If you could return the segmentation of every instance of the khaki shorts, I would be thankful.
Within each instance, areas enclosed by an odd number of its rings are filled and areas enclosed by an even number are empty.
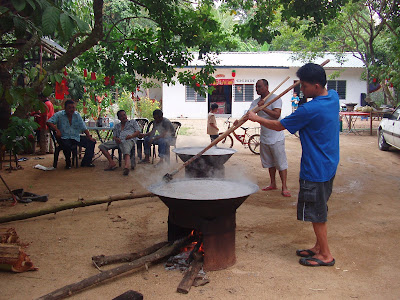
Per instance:
[[[278,171],[282,171],[288,169],[288,165],[286,156],[285,147],[285,140],[283,140],[271,145],[262,143],[260,143],[260,155],[261,161],[263,168],[270,168],[275,167]]]
[[[129,154],[128,155],[132,154],[131,153],[131,151],[135,146],[135,141],[133,140],[126,140],[121,142],[123,143],[117,144],[114,140],[112,141],[108,141],[100,145],[99,148],[100,149],[106,150],[106,151],[118,148],[119,147],[120,148],[123,155]]]

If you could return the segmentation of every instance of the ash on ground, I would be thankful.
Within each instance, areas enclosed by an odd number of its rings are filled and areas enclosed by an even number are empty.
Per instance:
[[[191,251],[185,251],[169,258],[165,264],[165,269],[168,270],[178,270],[184,273],[189,269],[191,260],[189,259]],[[201,268],[196,277],[193,283],[193,286],[201,286],[206,284],[210,282],[210,281],[207,275],[203,269],[204,268]]]

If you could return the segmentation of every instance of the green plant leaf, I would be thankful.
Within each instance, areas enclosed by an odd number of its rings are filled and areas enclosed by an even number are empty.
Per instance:
[[[51,6],[47,6],[42,16],[42,20],[43,30],[44,34],[52,34],[56,31],[57,25],[60,19],[60,10],[55,7]]]
[[[90,31],[90,29],[89,24],[83,21],[77,17],[75,16],[71,16],[71,17],[76,23],[78,27],[80,32],[85,33]]]
[[[26,0],[26,2],[28,2],[31,7],[35,10],[36,8],[36,6],[32,0]]]
[[[74,28],[74,24],[72,20],[68,14],[64,13],[63,12],[60,16],[60,21],[61,27],[63,31],[66,38],[72,37],[70,36],[72,35]]]
[[[55,76],[55,80],[59,83],[62,81],[63,77],[59,74],[58,74],[53,75]]]
[[[43,92],[44,96],[46,97],[50,96],[53,91],[53,87],[51,85],[47,84],[44,89]]]
[[[21,11],[25,8],[26,4],[26,1],[24,0],[13,0],[11,1],[13,5],[17,11]]]
[[[31,80],[34,80],[35,76],[36,77],[38,73],[38,71],[36,67],[32,67],[30,71],[30,72],[29,76]]]

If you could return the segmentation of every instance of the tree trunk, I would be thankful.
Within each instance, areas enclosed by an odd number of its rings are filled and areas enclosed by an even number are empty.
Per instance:
[[[73,208],[83,207],[100,204],[106,203],[110,203],[116,201],[134,199],[149,197],[155,197],[155,195],[151,193],[144,193],[136,195],[132,193],[127,193],[129,194],[124,194],[104,197],[99,199],[81,200],[71,203],[67,203],[53,207],[30,211],[18,214],[4,216],[0,217],[0,223],[4,223],[18,220],[22,220],[43,215],[54,213],[65,210]]]

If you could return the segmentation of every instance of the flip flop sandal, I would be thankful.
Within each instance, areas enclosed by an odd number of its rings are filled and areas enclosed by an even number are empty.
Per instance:
[[[324,266],[333,266],[335,263],[335,259],[334,259],[330,262],[324,262],[316,258],[310,257],[306,258],[304,257],[300,259],[299,262],[301,265],[313,267]],[[318,264],[313,264],[309,262],[311,261],[315,262]]]
[[[127,176],[129,174],[130,170],[128,168],[124,168],[123,173],[124,176]]]
[[[109,167],[104,169],[104,171],[113,171],[118,168],[116,167],[118,166],[112,166],[114,167]]]
[[[282,193],[282,196],[287,197],[291,197],[291,193],[288,191],[282,191],[281,195]]]
[[[309,249],[303,249],[301,250],[296,250],[296,255],[302,257],[311,257],[315,255],[316,255],[316,253]],[[307,254],[302,254],[302,252],[307,252]]]
[[[274,188],[270,186],[268,186],[264,188],[263,187],[262,191],[277,190],[277,187]]]

